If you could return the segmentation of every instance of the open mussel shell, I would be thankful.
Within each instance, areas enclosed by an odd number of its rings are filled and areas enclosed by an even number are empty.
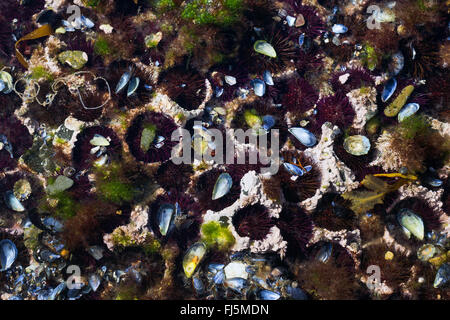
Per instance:
[[[16,181],[14,185],[14,190],[13,192],[15,197],[20,201],[24,201],[28,199],[31,195],[32,193],[32,189],[31,185],[29,181],[25,179],[21,179],[17,181]]]
[[[398,75],[402,70],[404,68],[405,60],[404,55],[400,52],[396,52],[398,53],[393,54],[391,58],[391,61],[389,65],[389,72],[394,76]]]
[[[418,249],[417,254],[418,258],[422,261],[426,261],[425,262],[434,257],[438,250],[437,249],[433,244],[426,244],[422,246],[422,247]]]
[[[424,236],[424,225],[423,221],[420,216],[419,216],[410,210],[408,209],[403,209],[398,213],[397,218],[399,223],[405,231],[407,231],[413,235],[419,240],[423,240]]]
[[[183,259],[183,269],[187,278],[191,278],[201,261],[205,255],[207,250],[207,248],[205,244],[201,242],[197,242],[190,247],[186,253]]]
[[[145,152],[146,152],[150,149],[151,145],[154,141],[156,136],[156,127],[154,126],[147,126],[142,130],[140,144],[141,149]]]
[[[60,192],[62,192],[69,189],[74,185],[74,181],[70,178],[67,177],[63,175],[57,177],[53,184],[49,185],[47,188],[48,193],[51,194],[56,194]]]
[[[4,271],[9,269],[15,261],[17,257],[18,253],[18,251],[14,243],[7,239],[3,239],[5,240],[0,241],[0,259],[1,267],[0,271]]]
[[[231,190],[232,184],[233,183],[232,178],[228,173],[223,173],[221,174],[220,174],[215,184],[212,195],[212,200],[216,200],[223,197],[224,196]]]
[[[242,290],[247,287],[248,283],[249,282],[245,279],[241,278],[232,278],[230,279],[226,279],[224,284],[225,284],[226,287],[238,293],[241,293]]]

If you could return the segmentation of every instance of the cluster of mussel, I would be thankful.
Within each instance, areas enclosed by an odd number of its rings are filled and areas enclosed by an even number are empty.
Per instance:
[[[188,251],[183,260],[183,265],[187,280],[190,280],[195,293],[198,298],[207,299],[228,299],[273,300],[286,299],[303,300],[307,299],[307,294],[298,286],[297,282],[290,280],[288,271],[281,263],[278,256],[268,254],[262,255],[255,254],[245,251],[236,252],[227,257],[226,262],[214,262],[213,259],[206,263],[198,265],[206,252],[206,247],[201,243],[195,243]]]

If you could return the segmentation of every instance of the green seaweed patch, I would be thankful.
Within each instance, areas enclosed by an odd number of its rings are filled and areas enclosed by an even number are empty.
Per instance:
[[[49,197],[48,202],[57,205],[49,205],[52,207],[51,211],[54,212],[54,215],[65,220],[75,216],[79,207],[79,205],[68,192],[63,191],[58,193],[54,194]]]
[[[133,200],[135,194],[134,189],[132,185],[127,183],[124,183],[118,180],[113,180],[111,181],[105,181],[97,186],[97,189],[100,195],[105,199],[117,204],[121,204],[123,202],[129,202]]]
[[[368,44],[366,44],[363,51],[362,56],[362,61],[365,66],[370,70],[373,71],[377,66],[379,62],[380,58],[380,57],[377,53],[375,47],[372,46]]]
[[[161,243],[156,239],[155,239],[149,235],[148,238],[145,243],[142,247],[146,255],[151,255],[159,253],[161,249]]]
[[[431,126],[427,119],[422,115],[413,115],[406,118],[398,125],[399,132],[404,139],[413,139],[419,134],[427,133],[431,128]]]
[[[52,74],[43,66],[37,66],[31,70],[31,78],[35,80],[45,79],[45,80],[49,81],[53,81],[54,78]]]
[[[131,202],[137,194],[137,190],[123,175],[123,169],[118,163],[112,163],[108,168],[100,167],[95,167],[96,177],[96,188],[98,193],[103,199],[120,205],[124,202]]]
[[[110,42],[105,38],[101,36],[99,36],[96,40],[94,46],[94,52],[98,55],[103,56],[107,56],[112,54],[113,53],[113,49],[111,46]]]
[[[118,229],[113,232],[112,239],[115,246],[126,247],[134,246],[136,244],[134,240],[122,230],[120,229]]]
[[[203,25],[208,24],[212,24],[224,26],[228,26],[240,20],[243,4],[243,0],[224,0],[212,2],[208,0],[194,0],[186,4],[181,14],[181,18],[191,21],[196,24]]]
[[[43,232],[40,229],[33,225],[31,227],[27,228],[24,229],[24,244],[26,248],[33,251],[38,249],[40,245],[39,239],[39,235]]]
[[[176,8],[176,5],[174,1],[172,0],[155,0],[154,2],[153,0],[153,5],[158,13],[165,13],[172,10]]]
[[[227,250],[233,246],[235,242],[235,239],[229,229],[227,223],[225,225],[215,221],[211,221],[202,225],[201,230],[202,236],[202,240],[209,246],[215,247],[221,250]]]

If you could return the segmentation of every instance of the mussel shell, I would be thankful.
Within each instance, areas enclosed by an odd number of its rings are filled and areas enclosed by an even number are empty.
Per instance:
[[[212,200],[216,200],[223,197],[224,196],[230,191],[233,183],[232,178],[228,173],[224,173],[220,174],[215,184],[212,195]]]
[[[88,282],[93,291],[96,292],[101,283],[101,277],[96,274],[92,274],[89,278]]]
[[[25,211],[25,208],[20,202],[14,195],[13,191],[6,191],[4,194],[4,200],[9,209],[10,209],[17,212],[21,212]]]
[[[224,78],[225,82],[229,85],[232,86],[236,84],[237,82],[236,78],[235,77],[226,75]]]
[[[274,85],[274,83],[271,72],[269,70],[265,70],[263,74],[263,77],[266,84],[272,86]]]
[[[407,230],[417,238],[422,241],[424,237],[424,224],[422,218],[410,210],[408,209],[401,209],[397,216],[397,218],[401,226]]]
[[[90,140],[90,144],[94,146],[102,146],[106,147],[110,145],[110,141],[103,136],[99,134],[95,134],[93,138]]]
[[[290,173],[293,175],[298,176],[303,176],[305,173],[301,168],[295,165],[288,163],[283,163],[283,165],[286,169]]]
[[[259,290],[258,297],[262,300],[279,300],[281,297],[282,296],[278,293],[272,291],[266,290],[261,290],[260,292]]]
[[[167,203],[168,204],[162,204],[159,208],[157,214],[159,230],[161,234],[161,235],[166,236],[170,227],[172,221],[176,210],[175,206]]]
[[[276,122],[275,118],[274,117],[270,115],[267,115],[262,118],[262,128],[267,132],[275,126]]]
[[[259,79],[253,79],[251,83],[253,87],[255,94],[260,97],[264,96],[264,95],[266,91],[266,86],[265,82]]]
[[[448,285],[450,277],[450,264],[448,263],[444,263],[438,270],[433,284],[434,288],[440,288],[445,286]]]
[[[14,243],[7,239],[3,239],[5,240],[0,241],[0,259],[1,267],[0,271],[4,271],[9,269],[15,261],[17,257],[18,253],[18,251]]]
[[[186,253],[183,259],[183,269],[187,278],[189,278],[193,275],[204,256],[206,254],[207,248],[205,244],[201,242],[197,242],[190,247]]]
[[[317,138],[312,133],[307,130],[303,128],[297,127],[293,127],[287,130],[305,146],[308,147],[313,147],[317,142]]]
[[[402,108],[398,114],[398,121],[401,122],[405,120],[407,118],[413,115],[420,109],[420,105],[416,103],[408,103]]]
[[[0,92],[4,94],[8,94],[11,92],[12,92],[14,86],[13,84],[13,80],[12,75],[5,71],[0,71],[0,79],[2,82],[4,86],[4,87]]]
[[[329,242],[326,242],[328,243],[323,244],[316,255],[315,259],[323,263],[327,263],[329,260],[332,254],[333,245]]]
[[[115,92],[117,94],[124,89],[130,80],[131,78],[131,73],[129,72],[125,72],[121,77],[116,87]]]
[[[128,86],[127,93],[127,97],[128,97],[135,93],[135,92],[139,86],[140,82],[140,78],[136,77],[133,77],[130,81]]]
[[[334,24],[332,28],[332,32],[336,34],[342,34],[347,32],[348,30],[349,29],[345,26],[341,24]]]
[[[382,101],[385,102],[389,100],[392,96],[396,90],[397,86],[397,80],[394,78],[392,78],[388,80],[385,85],[381,96]]]
[[[247,287],[248,282],[246,279],[240,278],[233,278],[229,279],[226,279],[225,284],[225,286],[238,293],[242,293],[241,292],[245,287]]]
[[[275,50],[271,44],[266,41],[262,40],[259,40],[254,43],[254,50],[258,53],[265,55],[272,58],[276,58],[277,56],[277,54]]]

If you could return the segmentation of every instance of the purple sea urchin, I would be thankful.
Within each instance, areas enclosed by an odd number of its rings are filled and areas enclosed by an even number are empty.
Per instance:
[[[252,240],[263,240],[267,235],[270,231],[271,228],[275,225],[273,220],[270,216],[268,210],[262,205],[257,204],[253,205],[247,206],[237,211],[233,218],[233,224],[238,234],[243,237],[248,237]]]
[[[284,205],[279,218],[276,222],[276,224],[279,228],[283,237],[288,243],[288,250],[287,254],[297,256],[297,254],[306,253],[306,246],[312,236],[313,224],[310,216],[303,211],[298,205],[291,204]]]
[[[262,38],[268,43],[272,46],[276,53],[276,57],[273,58],[257,52],[254,49],[254,45],[255,41],[251,39],[255,39],[261,38],[256,35],[249,36],[248,43],[246,48],[248,56],[248,62],[252,71],[262,74],[265,70],[269,70],[272,72],[277,72],[284,68],[293,64],[292,62],[296,59],[298,49],[295,48],[294,44],[281,28],[279,28],[274,24],[265,34]]]
[[[343,130],[352,124],[355,116],[355,112],[348,98],[340,93],[335,94],[330,96],[324,97],[317,102],[317,108],[316,106],[317,113],[314,119],[314,127],[319,128],[326,122],[330,122],[338,127]]]
[[[14,117],[9,117],[7,118],[0,118],[0,141],[2,144],[2,148],[0,148],[0,170],[11,169],[15,166],[16,162],[22,154],[23,155],[32,145],[32,138],[28,130],[19,120]]]
[[[313,108],[319,97],[317,92],[315,90],[307,81],[302,78],[293,78],[286,84],[287,88],[287,92],[283,96],[282,104],[284,108],[291,113],[295,117],[299,117],[300,115]]]
[[[322,18],[318,13],[316,9],[312,6],[302,5],[302,2],[297,0],[288,0],[283,2],[287,3],[289,6],[288,12],[289,10],[293,15],[297,16],[297,19],[301,19],[300,16],[303,18],[304,24],[298,27],[298,33],[304,33],[308,36],[312,38],[318,37],[324,33],[326,29],[326,25]]]
[[[126,141],[130,148],[130,150],[133,155],[138,161],[142,161],[146,163],[165,161],[170,158],[172,148],[178,143],[171,140],[172,133],[178,128],[173,120],[167,116],[161,113],[151,112],[147,112],[136,116],[127,132]],[[149,132],[154,132],[154,136],[147,150],[142,149],[142,142],[143,132],[146,128],[150,130]],[[158,142],[155,141],[159,138]]]
[[[372,76],[369,72],[362,68],[357,68],[351,69],[345,71],[341,71],[336,73],[332,75],[330,82],[335,92],[340,92],[346,94],[352,90],[364,87],[370,86],[374,86],[375,82]],[[348,78],[346,77],[348,73]]]
[[[102,159],[109,161],[122,158],[121,152],[122,146],[120,140],[112,129],[106,127],[94,126],[85,129],[77,135],[77,140],[72,152],[72,157],[75,168],[82,170],[90,167],[94,163]],[[91,143],[92,139],[97,135],[100,136],[109,141],[109,145],[99,148]],[[93,152],[91,152],[95,149],[99,149]]]
[[[211,169],[201,174],[194,179],[192,191],[197,198],[203,212],[209,209],[215,211],[219,211],[233,204],[239,197],[240,192],[240,188],[239,181],[234,181],[230,190],[226,195],[216,200],[212,200],[212,197],[214,186],[220,174],[224,173],[225,171],[221,169]]]
[[[175,67],[177,68],[169,69],[160,76],[160,84],[165,90],[170,98],[180,105],[183,108],[187,110],[193,110],[198,108],[206,95],[206,90],[205,79],[195,72],[191,70],[186,70],[181,67]]]

